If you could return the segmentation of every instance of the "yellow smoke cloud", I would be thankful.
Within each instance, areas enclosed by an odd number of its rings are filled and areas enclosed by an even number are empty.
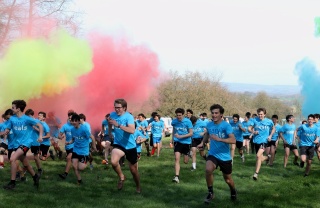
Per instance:
[[[93,68],[91,48],[87,42],[70,36],[64,31],[55,31],[48,39],[31,39],[19,40],[12,42],[4,56],[0,61],[0,109],[6,106],[10,106],[12,100],[21,99],[28,100],[34,98],[38,98],[42,95],[52,96],[60,93],[64,90],[71,87],[77,86],[78,82],[78,77],[87,73]]]

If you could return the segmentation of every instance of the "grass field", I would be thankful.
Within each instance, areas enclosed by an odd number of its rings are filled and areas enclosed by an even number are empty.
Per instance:
[[[79,187],[76,183],[76,178],[72,170],[66,180],[60,179],[57,174],[64,172],[65,161],[58,160],[43,162],[44,173],[40,181],[40,186],[38,190],[34,188],[31,176],[27,175],[28,181],[24,182],[18,182],[15,190],[9,190],[0,189],[0,208],[8,208],[52,208],[65,208],[109,207],[138,208],[142,207],[151,208],[170,207],[174,208],[199,207],[257,207],[266,208],[277,207],[281,208],[290,207],[320,207],[319,200],[320,184],[319,180],[320,172],[320,165],[315,156],[310,176],[303,178],[304,170],[292,164],[293,156],[289,158],[289,163],[286,169],[283,168],[283,149],[279,147],[274,167],[267,167],[264,163],[261,169],[258,181],[252,181],[252,174],[254,173],[255,155],[246,155],[246,160],[243,164],[236,153],[233,169],[233,176],[238,192],[238,199],[235,203],[230,200],[229,188],[223,179],[220,171],[216,170],[215,175],[214,189],[216,197],[210,205],[204,205],[204,199],[208,193],[205,181],[205,161],[198,156],[197,171],[190,171],[191,165],[191,159],[188,164],[181,163],[180,183],[176,184],[171,181],[174,175],[174,161],[173,150],[169,148],[169,138],[164,138],[164,147],[159,158],[155,157],[147,157],[144,149],[139,165],[139,170],[141,178],[142,194],[135,193],[135,186],[127,164],[123,168],[126,179],[123,190],[117,191],[117,183],[118,179],[112,168],[106,169],[101,164],[101,155],[96,155],[93,170],[88,167],[82,174],[83,184]],[[0,184],[5,185],[9,179],[9,166],[7,165],[0,173]]]

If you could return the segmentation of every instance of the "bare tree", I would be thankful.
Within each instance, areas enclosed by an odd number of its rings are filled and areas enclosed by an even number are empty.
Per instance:
[[[257,108],[262,107],[266,108],[270,117],[273,114],[277,114],[281,117],[283,117],[290,112],[290,107],[282,102],[278,99],[270,96],[264,92],[260,92],[256,94],[246,92],[242,93],[232,93],[220,83],[220,77],[215,75],[202,74],[198,72],[187,72],[182,75],[177,72],[171,72],[168,80],[160,84],[157,88],[156,92],[150,98],[149,103],[152,109],[157,111],[164,116],[174,116],[175,109],[179,107],[192,109],[196,115],[203,112],[208,112],[211,105],[215,103],[221,104],[225,109],[225,115],[228,116],[236,113],[243,116],[247,112],[255,112]]]
[[[73,9],[74,0],[28,0],[30,1],[22,0],[0,0],[0,52],[14,39],[26,36],[46,36],[48,32],[60,27],[64,28],[74,35],[78,33],[79,29],[81,12],[75,11]]]
[[[157,89],[157,93],[152,97],[151,101],[153,106],[157,106],[157,110],[163,115],[173,116],[176,108],[181,107],[186,109],[189,108],[193,110],[196,115],[203,112],[207,112],[210,106],[215,103],[227,104],[229,99],[231,98],[231,94],[219,83],[220,77],[216,75],[208,74],[202,74],[199,72],[187,72],[181,76],[178,72],[170,72],[170,79],[160,84]]]

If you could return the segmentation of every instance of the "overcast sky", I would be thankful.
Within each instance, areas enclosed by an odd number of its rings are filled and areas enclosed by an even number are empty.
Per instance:
[[[222,73],[222,82],[250,83],[273,85],[297,85],[298,78],[294,73],[295,64],[306,56],[320,64],[320,39],[314,38],[314,18],[320,15],[320,0],[196,0],[133,0],[77,0],[77,6],[86,13],[84,17],[84,28],[88,31],[96,30],[117,36],[126,35],[133,44],[145,44],[153,51],[158,54],[162,70],[216,71]]]

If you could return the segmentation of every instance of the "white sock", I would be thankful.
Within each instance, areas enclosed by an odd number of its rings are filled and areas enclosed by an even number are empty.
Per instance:
[[[192,166],[195,170],[196,168],[196,163],[192,163]]]

